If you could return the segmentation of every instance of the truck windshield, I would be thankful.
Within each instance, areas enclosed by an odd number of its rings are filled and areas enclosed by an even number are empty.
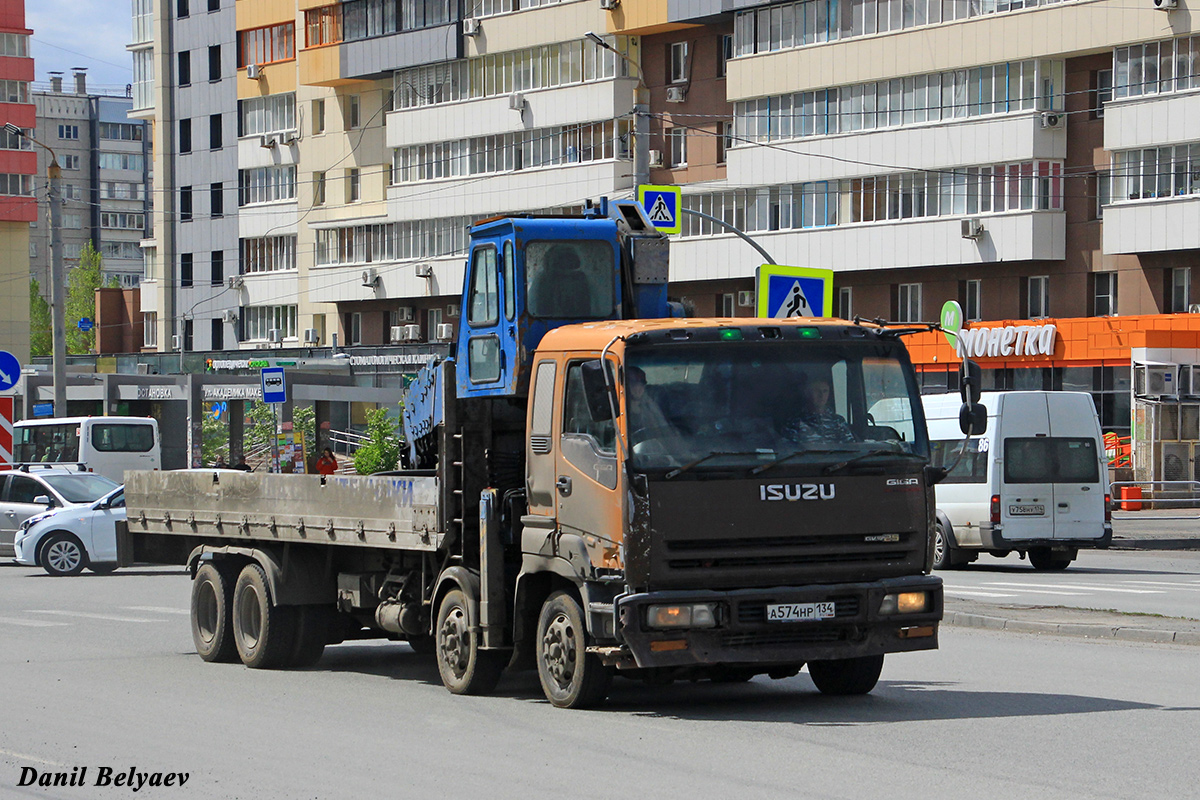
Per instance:
[[[637,347],[628,350],[626,373],[626,423],[633,469],[640,471],[665,469],[673,476],[686,472],[738,469],[752,470],[869,465],[900,461],[910,464],[928,457],[928,447],[913,374],[898,343],[813,343],[749,342]]]

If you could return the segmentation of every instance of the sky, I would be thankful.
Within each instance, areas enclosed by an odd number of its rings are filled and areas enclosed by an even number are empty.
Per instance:
[[[69,91],[72,67],[87,67],[89,87],[122,87],[132,82],[132,59],[125,47],[132,39],[131,0],[26,0],[26,25],[33,30],[32,53],[35,60],[35,83],[48,83],[50,70],[65,72],[65,83]]]

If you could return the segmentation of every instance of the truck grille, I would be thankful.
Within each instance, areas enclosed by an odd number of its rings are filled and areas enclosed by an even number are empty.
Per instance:
[[[828,564],[861,564],[904,561],[912,556],[913,532],[899,533],[899,542],[882,543],[864,542],[862,534],[786,537],[751,537],[732,539],[682,539],[666,541],[666,564],[671,570],[722,569],[739,569],[759,567],[789,567]]]

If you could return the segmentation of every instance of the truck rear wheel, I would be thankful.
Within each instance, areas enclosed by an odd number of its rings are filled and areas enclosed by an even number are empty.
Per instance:
[[[454,694],[479,695],[490,693],[498,682],[508,654],[500,651],[486,651],[480,649],[475,625],[466,596],[460,589],[454,589],[447,593],[440,604],[435,632],[435,647],[439,672],[446,688]]]
[[[294,607],[272,605],[264,569],[259,564],[251,563],[244,567],[237,580],[233,597],[233,629],[238,655],[248,668],[269,669],[285,666],[292,655],[296,632],[296,616]]]
[[[329,638],[330,620],[334,610],[325,605],[304,605],[295,607],[296,627],[293,648],[285,666],[298,667],[309,667],[316,663],[322,655]]]
[[[213,562],[206,562],[199,567],[193,583],[191,597],[191,624],[193,640],[198,654],[206,662],[231,662],[237,660],[237,651],[233,635],[232,610],[233,580]]]
[[[833,695],[859,695],[869,693],[876,685],[882,670],[884,655],[874,655],[854,658],[809,662],[808,666],[811,679],[821,693]]]
[[[539,678],[545,695],[554,706],[564,708],[586,708],[598,705],[607,697],[613,673],[601,663],[598,657],[586,652],[587,640],[582,610],[577,600],[567,592],[560,591],[552,594],[543,605],[538,622],[537,656]]]

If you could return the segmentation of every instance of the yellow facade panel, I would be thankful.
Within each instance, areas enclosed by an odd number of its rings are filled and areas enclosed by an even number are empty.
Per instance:
[[[298,86],[297,75],[297,66],[295,60],[260,66],[260,77],[256,79],[247,78],[247,72],[244,68],[238,71],[237,86],[237,94],[239,99],[244,99],[288,92],[294,92]]]
[[[235,8],[236,18],[236,29],[241,30],[248,30],[297,20],[297,10],[295,0],[237,0]],[[302,30],[298,30],[298,42],[302,40]]]

